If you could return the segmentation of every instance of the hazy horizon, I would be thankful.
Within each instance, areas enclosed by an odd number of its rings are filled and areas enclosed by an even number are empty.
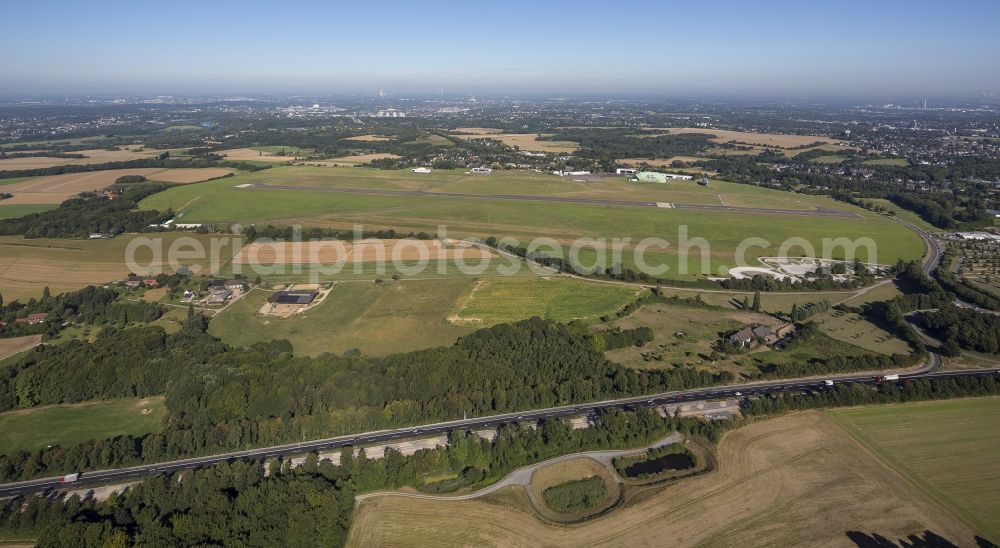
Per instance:
[[[96,5],[53,1],[10,4],[0,25],[0,42],[8,53],[0,62],[0,95],[132,93],[173,94],[220,93],[370,94],[381,88],[394,95],[459,94],[673,96],[966,97],[982,92],[1000,92],[1000,36],[994,28],[1000,14],[998,2],[955,2],[944,8],[933,2],[843,2],[830,7],[777,1],[765,5],[731,2],[703,6],[618,2],[612,7],[586,2],[552,4],[517,1],[493,6],[382,2],[374,9],[357,5],[334,6],[319,2],[302,2],[289,9],[275,4],[225,2],[206,4],[178,1],[162,7],[111,1]]]

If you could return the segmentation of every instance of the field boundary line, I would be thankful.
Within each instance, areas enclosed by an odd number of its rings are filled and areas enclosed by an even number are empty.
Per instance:
[[[876,459],[887,469],[926,496],[943,510],[958,519],[977,532],[983,534],[990,529],[975,517],[968,513],[953,500],[922,478],[907,466],[881,449],[873,439],[862,431],[847,419],[827,410],[824,414],[828,415],[851,439],[867,453]],[[867,406],[856,406],[856,410]]]

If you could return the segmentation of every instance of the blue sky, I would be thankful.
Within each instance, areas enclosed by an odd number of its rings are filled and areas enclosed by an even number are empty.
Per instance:
[[[668,95],[963,96],[982,91],[1000,92],[1000,0],[943,2],[882,0],[822,2],[715,1],[695,2],[573,1],[338,2],[174,1],[169,2],[55,1],[5,2],[0,17],[0,93],[187,92],[364,92],[381,88],[393,93],[433,92],[441,88],[453,93],[652,94]]]

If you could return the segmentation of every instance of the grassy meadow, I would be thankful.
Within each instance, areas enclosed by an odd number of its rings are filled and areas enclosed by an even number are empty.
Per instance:
[[[141,399],[122,399],[102,401],[91,401],[77,404],[53,405],[0,413],[0,453],[9,453],[18,449],[31,451],[44,448],[48,445],[70,447],[91,439],[105,439],[127,434],[140,435],[157,431],[166,412],[163,396]]]

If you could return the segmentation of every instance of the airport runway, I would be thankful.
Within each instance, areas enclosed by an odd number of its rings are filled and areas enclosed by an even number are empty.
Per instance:
[[[298,191],[355,194],[401,197],[442,198],[453,198],[569,203],[592,205],[660,208],[667,209],[700,210],[736,213],[789,215],[815,217],[864,218],[854,213],[824,208],[810,210],[796,210],[742,207],[715,205],[682,204],[647,201],[598,199],[594,198],[501,194],[492,195],[456,192],[430,192],[415,190],[402,190],[324,187],[266,184],[257,183],[243,189]]]

